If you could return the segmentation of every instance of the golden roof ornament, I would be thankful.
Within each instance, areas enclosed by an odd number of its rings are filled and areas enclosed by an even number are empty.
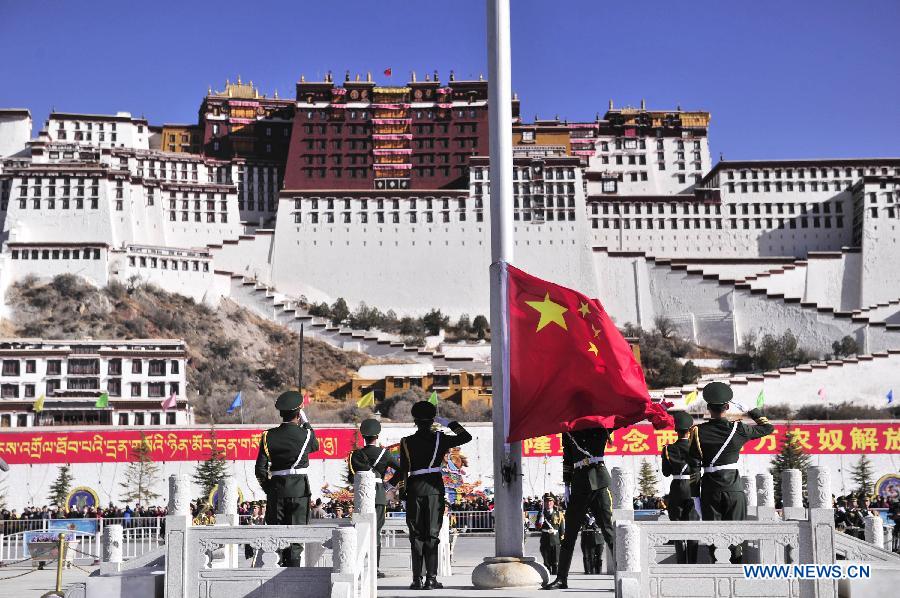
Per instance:
[[[301,83],[305,82],[305,75],[303,74],[301,74],[300,81]]]

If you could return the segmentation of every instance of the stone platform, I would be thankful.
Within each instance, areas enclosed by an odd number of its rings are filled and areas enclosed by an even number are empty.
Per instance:
[[[408,586],[412,581],[410,571],[389,570],[385,572],[389,577],[378,580],[378,598],[425,596],[430,598],[499,597],[541,597],[546,598],[571,594],[590,594],[598,596],[614,596],[614,584],[612,575],[583,575],[580,547],[577,543],[569,580],[569,591],[552,591],[515,589],[505,590],[482,590],[472,587],[471,574],[474,567],[481,563],[484,557],[494,553],[494,537],[473,537],[463,536],[457,540],[454,551],[452,565],[454,575],[450,577],[439,578],[445,589],[425,592],[409,590]],[[539,537],[529,537],[526,543],[525,554],[541,560],[539,549]]]

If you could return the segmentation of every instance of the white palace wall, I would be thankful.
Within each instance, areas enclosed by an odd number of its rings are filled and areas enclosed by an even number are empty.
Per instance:
[[[807,260],[807,273],[805,282],[804,301],[835,309],[841,311],[850,311],[860,308],[860,283],[861,253],[857,251],[843,251],[825,254],[810,254]]]
[[[0,473],[0,487],[5,488],[7,508],[21,511],[26,505],[46,505],[49,491],[58,471],[58,465],[37,463],[29,466],[13,465],[7,474]],[[88,486],[98,492],[101,504],[125,505],[120,484],[127,469],[127,463],[72,463],[73,486]],[[492,429],[489,423],[465,424],[475,438],[460,449],[467,460],[465,480],[488,489],[493,488],[492,446]],[[562,457],[523,457],[523,491],[525,496],[538,496],[547,491],[562,494]],[[342,459],[313,459],[310,464],[310,479],[314,498],[323,496],[322,487],[326,483],[333,489],[345,486],[346,461]],[[859,455],[811,455],[812,464],[830,468],[835,495],[853,490],[849,470],[859,459]],[[245,500],[260,500],[266,498],[254,477],[254,462],[248,461],[228,461],[229,473],[234,476]],[[636,485],[642,460],[646,459],[654,468],[660,481],[658,488],[660,494],[666,493],[668,483],[662,479],[658,455],[634,456],[608,455],[606,462],[608,468],[623,467],[631,471],[635,482],[634,495],[640,494]],[[197,462],[160,462],[159,481],[151,488],[162,497],[153,504],[165,505],[166,481],[171,474],[193,474]],[[768,472],[772,455],[744,455],[740,461],[742,476]],[[898,471],[900,454],[870,454],[876,476]],[[410,425],[384,424],[380,444],[387,445],[395,443],[413,431]],[[199,488],[193,485],[191,497],[199,496]],[[343,425],[328,425],[333,428]]]

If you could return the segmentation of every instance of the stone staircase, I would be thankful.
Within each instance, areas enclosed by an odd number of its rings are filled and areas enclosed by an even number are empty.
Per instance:
[[[475,363],[474,359],[466,356],[446,355],[439,349],[432,349],[422,345],[409,345],[404,343],[399,335],[379,331],[355,330],[334,325],[327,319],[311,315],[296,298],[289,297],[270,286],[256,280],[246,278],[241,275],[217,270],[217,274],[231,276],[231,301],[246,308],[259,316],[298,333],[303,325],[304,335],[343,350],[356,351],[378,358],[433,364],[436,369],[445,368],[466,369],[466,365]]]

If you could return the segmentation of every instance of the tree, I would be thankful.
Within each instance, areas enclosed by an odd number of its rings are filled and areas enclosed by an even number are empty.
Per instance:
[[[431,309],[422,319],[423,324],[428,334],[432,336],[439,334],[441,329],[448,328],[450,320],[448,316],[443,315],[439,309]]]
[[[682,384],[692,384],[701,376],[701,369],[695,365],[693,361],[689,360],[681,366],[681,373],[680,375]]]
[[[779,454],[775,455],[770,466],[770,472],[773,477],[776,503],[782,500],[781,474],[786,469],[800,469],[802,476],[803,486],[806,487],[807,472],[811,459],[809,455],[805,453],[796,431],[791,429],[792,425],[788,424]]]
[[[640,468],[638,481],[640,492],[642,495],[650,497],[656,496],[657,492],[657,488],[659,480],[657,476],[656,472],[647,459],[642,459]]]
[[[49,499],[51,503],[56,505],[60,508],[64,508],[69,494],[70,494],[73,477],[70,471],[70,464],[59,466],[57,478],[51,485]]]
[[[477,315],[473,321],[472,326],[472,330],[476,335],[478,339],[485,339],[488,332],[490,328],[489,322],[484,315]]]
[[[463,313],[460,316],[455,326],[455,330],[458,336],[463,337],[468,336],[472,328],[472,325],[468,314]]]
[[[198,463],[193,476],[193,481],[202,488],[201,500],[206,500],[212,491],[222,478],[228,477],[227,468],[223,451],[217,447],[217,441],[215,427],[211,425],[210,430],[210,453],[206,460]]]
[[[133,452],[133,460],[128,464],[123,481],[119,484],[123,491],[121,498],[128,503],[147,504],[160,498],[159,494],[153,491],[153,487],[159,482],[159,465],[153,461],[150,446],[142,433],[140,445]]]
[[[851,336],[848,335],[843,337],[840,341],[834,341],[832,344],[832,350],[835,357],[844,357],[858,354],[859,348],[857,341]]]
[[[331,307],[331,320],[333,325],[337,326],[343,323],[350,316],[350,310],[345,300],[340,296],[333,304]]]
[[[674,336],[676,332],[675,324],[668,318],[661,316],[657,316],[654,320],[654,325],[656,330],[663,339],[668,339]]]
[[[867,496],[871,494],[872,488],[874,482],[875,476],[871,460],[864,452],[860,457],[856,465],[851,468],[851,479],[856,486],[858,492]]]

